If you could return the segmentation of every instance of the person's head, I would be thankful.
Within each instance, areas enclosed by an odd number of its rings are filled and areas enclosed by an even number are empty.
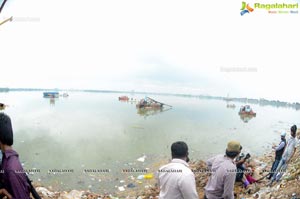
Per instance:
[[[237,156],[238,156],[242,149],[242,147],[238,141],[232,141],[228,142],[226,150],[226,156],[228,156],[228,157],[233,159]]]
[[[171,147],[172,159],[176,158],[178,159],[182,159],[188,162],[189,158],[188,157],[188,147],[186,143],[181,141],[176,141],[178,142],[173,143]]]
[[[297,130],[297,126],[295,125],[294,124],[291,128],[291,136],[295,137],[296,135]]]
[[[10,117],[4,113],[0,113],[0,146],[5,145],[12,146],[13,144],[13,131]]]
[[[286,132],[282,132],[281,135],[281,139],[285,139],[286,135]]]

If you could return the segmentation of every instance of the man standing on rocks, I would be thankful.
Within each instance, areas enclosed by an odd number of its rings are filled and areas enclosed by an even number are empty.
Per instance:
[[[281,140],[279,144],[275,149],[275,160],[272,165],[271,172],[269,174],[268,179],[271,179],[273,175],[276,170],[279,163],[282,157],[286,144],[286,140],[285,138],[286,134],[287,133],[283,132],[281,134]]]
[[[226,155],[219,155],[212,158],[207,161],[208,169],[212,172],[207,184],[205,188],[205,194],[204,199],[234,199],[234,185],[236,177],[236,166],[234,160],[234,158],[238,156],[242,148],[239,142],[235,141],[231,141],[227,144]]]
[[[172,144],[171,148],[172,156],[172,161],[168,164],[161,167],[157,173],[158,183],[159,189],[160,187],[159,199],[199,199],[196,189],[195,177],[189,166],[187,162],[189,161],[188,154],[188,145],[184,142],[179,141]]]
[[[272,184],[275,180],[278,182],[287,168],[287,166],[292,158],[296,151],[297,145],[296,137],[297,127],[298,126],[294,125],[291,128],[291,136],[287,143],[286,149],[285,149],[281,159],[277,168],[275,172],[269,185],[273,185]]]

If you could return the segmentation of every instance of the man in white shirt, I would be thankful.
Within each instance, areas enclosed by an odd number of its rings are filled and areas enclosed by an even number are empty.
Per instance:
[[[172,144],[171,148],[172,156],[172,161],[168,164],[163,166],[159,169],[157,173],[158,183],[159,189],[160,187],[159,199],[199,199],[196,189],[195,177],[189,166],[187,162],[189,161],[188,154],[188,145],[184,142],[179,141]]]
[[[297,130],[297,126],[295,125],[294,124],[291,128],[291,136],[287,143],[286,147],[283,154],[278,166],[275,172],[269,185],[273,185],[272,184],[275,180],[278,182],[287,168],[288,164],[292,158],[296,151],[297,145],[296,134]]]

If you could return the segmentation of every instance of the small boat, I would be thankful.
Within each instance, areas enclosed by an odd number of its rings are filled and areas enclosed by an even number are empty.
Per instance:
[[[48,98],[58,98],[59,96],[59,92],[44,92],[43,95],[43,97]]]
[[[119,101],[128,101],[129,99],[129,97],[127,96],[121,96],[117,99],[119,99]]]
[[[256,114],[252,109],[250,106],[251,105],[244,105],[246,106],[241,106],[240,110],[239,111],[239,115],[245,115],[256,116]]]
[[[63,96],[64,97],[68,97],[70,95],[67,93],[63,93],[62,97]]]

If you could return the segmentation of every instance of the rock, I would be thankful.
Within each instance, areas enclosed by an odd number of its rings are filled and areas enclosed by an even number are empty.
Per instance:
[[[49,197],[54,197],[55,195],[55,193],[54,192],[50,192],[50,191],[43,187],[38,187],[37,186],[36,191],[44,196]]]
[[[133,183],[129,183],[127,186],[127,188],[132,188],[136,187]]]
[[[272,193],[267,193],[269,194],[266,194],[264,198],[266,199],[270,199],[272,197],[271,194]]]
[[[59,198],[57,199],[81,199],[83,195],[84,192],[82,191],[72,190],[71,192],[67,193],[65,193],[61,194]]]

